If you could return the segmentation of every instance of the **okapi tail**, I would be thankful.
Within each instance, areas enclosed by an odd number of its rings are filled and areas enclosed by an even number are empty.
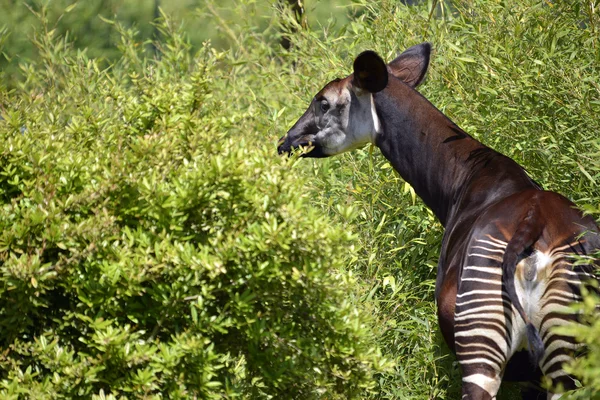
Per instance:
[[[544,345],[538,331],[528,318],[520,302],[516,291],[514,279],[519,255],[535,243],[539,238],[543,230],[544,222],[537,205],[533,204],[524,219],[518,226],[513,236],[508,243],[503,257],[502,268],[503,272],[502,277],[503,284],[512,304],[523,319],[526,324],[529,353],[532,362],[537,366],[544,353]]]

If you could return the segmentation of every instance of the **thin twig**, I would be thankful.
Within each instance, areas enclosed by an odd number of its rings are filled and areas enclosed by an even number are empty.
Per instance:
[[[424,36],[426,35],[429,30],[430,25],[432,16],[433,16],[434,11],[437,6],[438,0],[434,0],[432,6],[432,7],[429,13],[426,30],[424,34]]]
[[[233,31],[229,27],[225,21],[222,18],[214,7],[211,0],[207,0],[206,5],[208,9],[213,15],[216,19],[219,24],[228,36],[233,40],[236,45],[242,52],[246,57],[248,54],[242,45]]]
[[[588,13],[589,21],[591,29],[592,37],[592,42],[594,49],[596,46],[596,39],[595,26],[594,15],[596,10],[595,9],[595,5],[593,0],[590,0],[588,6]]]

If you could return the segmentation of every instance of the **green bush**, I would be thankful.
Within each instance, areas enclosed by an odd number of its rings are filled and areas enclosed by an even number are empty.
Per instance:
[[[95,60],[72,50],[67,40],[39,34],[37,42],[42,62],[24,67],[25,79],[15,90],[1,94],[0,157],[0,397],[5,398],[205,398],[359,398],[374,387],[373,374],[389,365],[373,343],[369,317],[348,300],[354,281],[340,266],[354,250],[354,236],[310,205],[301,183],[289,172],[296,161],[272,157],[273,146],[263,146],[238,133],[250,116],[246,113],[228,109],[227,72],[223,55],[206,46],[192,58],[188,44],[168,20],[161,22],[158,59],[141,58],[134,32],[121,28],[121,62],[102,71]]]

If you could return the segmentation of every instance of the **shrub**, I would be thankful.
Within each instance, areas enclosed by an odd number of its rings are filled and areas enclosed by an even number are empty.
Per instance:
[[[388,365],[373,343],[368,317],[347,300],[354,279],[340,267],[354,249],[354,236],[310,205],[301,183],[289,172],[295,161],[272,157],[273,146],[262,146],[235,133],[249,118],[247,113],[229,110],[224,57],[206,44],[194,57],[181,33],[167,20],[160,23],[159,57],[147,60],[139,55],[134,32],[120,27],[122,59],[110,69],[101,70],[95,60],[71,49],[68,41],[45,33],[37,36],[41,62],[24,67],[25,80],[14,91],[2,93],[0,131],[0,349],[0,396],[4,398],[160,398],[357,398],[373,388],[373,374]]]

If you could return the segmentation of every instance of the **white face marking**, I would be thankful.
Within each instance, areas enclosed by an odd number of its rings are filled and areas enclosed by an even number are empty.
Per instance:
[[[381,128],[380,121],[376,111],[373,95],[370,96],[371,102],[371,113],[373,124],[373,128],[372,137],[371,139],[372,143],[375,143],[375,139],[376,135],[380,132]]]
[[[333,155],[361,147],[369,143],[374,143],[376,135],[380,130],[380,122],[375,109],[375,105],[372,94],[359,90],[352,91],[345,87],[336,98],[327,97],[332,109],[324,114],[317,110],[317,124],[321,130],[316,134],[315,140],[323,149],[326,154]]]

